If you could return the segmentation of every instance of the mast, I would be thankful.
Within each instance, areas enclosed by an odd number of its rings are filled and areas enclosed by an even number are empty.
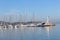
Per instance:
[[[49,17],[48,15],[46,23],[49,23]]]
[[[5,19],[4,24],[5,25],[3,25],[6,30],[6,22],[5,24],[6,20],[6,16],[4,16],[4,21]]]
[[[33,12],[32,19],[32,23],[33,23],[35,18],[35,14]]]

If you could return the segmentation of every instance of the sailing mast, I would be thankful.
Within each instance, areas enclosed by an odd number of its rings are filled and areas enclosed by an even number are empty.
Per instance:
[[[35,18],[35,14],[33,12],[32,20],[32,24],[34,22]]]
[[[48,15],[46,23],[49,24],[49,17]]]

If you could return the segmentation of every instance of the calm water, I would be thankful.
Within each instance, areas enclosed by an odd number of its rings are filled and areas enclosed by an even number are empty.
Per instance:
[[[0,40],[60,40],[60,25],[59,24],[55,24],[57,25],[53,27],[48,28],[50,27],[22,27],[19,29],[6,29],[0,30]]]

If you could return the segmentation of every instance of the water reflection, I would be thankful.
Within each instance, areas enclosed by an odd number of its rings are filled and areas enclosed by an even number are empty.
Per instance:
[[[49,38],[48,39],[49,35],[49,32],[52,27],[21,27],[18,29],[2,29],[2,31],[0,31],[0,39],[3,40],[48,40]],[[48,34],[48,35],[47,36],[47,34]]]
[[[45,28],[47,32],[49,38],[49,35],[50,27],[45,27]]]

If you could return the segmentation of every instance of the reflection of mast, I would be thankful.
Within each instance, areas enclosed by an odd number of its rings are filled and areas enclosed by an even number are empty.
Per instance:
[[[50,27],[45,27],[45,28],[47,32],[49,38],[49,35]]]
[[[49,33],[49,28],[51,27],[45,27],[48,33]]]

